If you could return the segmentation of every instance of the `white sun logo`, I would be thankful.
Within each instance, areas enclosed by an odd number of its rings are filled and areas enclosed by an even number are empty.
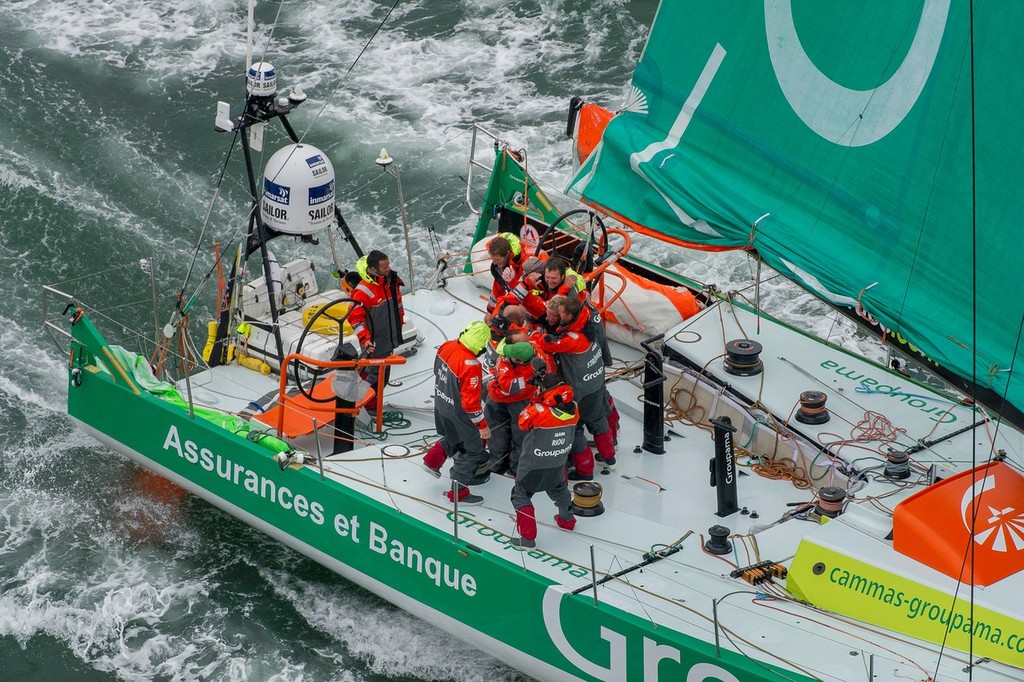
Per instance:
[[[994,551],[1008,552],[1011,548],[1016,551],[1024,550],[1024,512],[1019,512],[1013,505],[1000,508],[988,506],[987,527],[973,534],[975,542]],[[961,514],[968,532],[973,529],[970,519],[973,501],[984,493],[994,491],[996,487],[996,475],[989,475],[966,490],[961,501]],[[979,523],[982,516],[979,512]],[[976,525],[973,530],[979,530]]]

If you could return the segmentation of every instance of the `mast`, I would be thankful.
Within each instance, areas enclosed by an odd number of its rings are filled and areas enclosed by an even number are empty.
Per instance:
[[[254,16],[255,0],[248,0],[247,27],[247,34],[246,57],[245,68],[247,73],[252,64],[253,41],[254,27]]]
[[[209,364],[215,366],[222,363],[231,325],[233,311],[228,303],[232,300],[236,288],[242,285],[240,280],[245,261],[258,250],[261,256],[275,342],[278,358],[284,359],[283,344],[278,323],[279,315],[271,273],[271,262],[267,242],[281,233],[272,230],[264,222],[260,208],[261,193],[251,152],[262,150],[262,128],[272,119],[279,119],[287,135],[293,143],[298,144],[300,139],[286,117],[290,111],[305,101],[306,95],[297,87],[286,97],[277,97],[276,72],[272,64],[264,61],[252,63],[255,0],[248,0],[248,15],[246,63],[246,98],[244,112],[234,120],[229,116],[229,104],[219,102],[215,128],[220,132],[237,131],[241,140],[251,203],[251,208],[241,262],[233,264],[220,313],[217,332]]]

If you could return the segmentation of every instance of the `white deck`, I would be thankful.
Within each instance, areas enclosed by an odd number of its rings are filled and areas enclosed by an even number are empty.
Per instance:
[[[867,628],[794,602],[755,600],[760,590],[728,575],[734,564],[744,566],[767,559],[788,564],[802,537],[811,534],[871,564],[915,562],[894,554],[886,537],[892,518],[868,504],[858,504],[858,512],[823,525],[796,518],[763,530],[792,509],[791,503],[810,503],[814,493],[742,471],[738,481],[739,504],[750,513],[716,516],[716,491],[709,486],[709,461],[715,452],[709,431],[676,422],[662,456],[633,450],[642,440],[638,380],[609,383],[622,417],[616,470],[595,477],[604,486],[604,515],[579,519],[575,533],[561,531],[553,524],[554,507],[544,495],[534,496],[539,528],[537,551],[518,553],[500,539],[514,534],[514,512],[510,501],[511,479],[498,476],[472,490],[486,498],[482,506],[461,509],[467,519],[458,529],[459,538],[574,589],[589,589],[592,545],[597,573],[614,573],[640,563],[649,550],[674,543],[690,532],[680,552],[597,587],[598,598],[645,618],[713,642],[712,600],[717,600],[722,645],[787,668],[787,660],[800,661],[803,673],[829,680],[866,680],[869,664],[879,679],[923,680],[933,672],[936,646],[897,635],[879,637],[875,625]],[[928,399],[924,408],[898,396],[857,394],[855,377],[868,376],[887,386],[892,374],[762,319],[758,336],[752,314],[720,305],[688,321],[667,337],[669,344],[744,397],[760,400],[783,418],[792,413],[801,390],[825,390],[833,420],[819,427],[793,423],[810,441],[846,438],[868,410],[883,412],[905,432],[900,443],[936,438],[970,423],[970,410],[955,406],[956,424],[937,423],[935,405],[942,414],[951,404]],[[385,410],[399,410],[412,424],[385,443],[369,442],[348,454],[325,458],[325,474],[441,530],[456,532],[444,496],[449,480],[433,478],[420,464],[422,452],[434,441],[432,403],[434,349],[483,312],[478,290],[465,278],[450,279],[447,288],[406,296],[406,314],[425,337],[417,353],[391,372],[394,385],[385,394]],[[275,393],[278,380],[230,365],[193,378],[190,385],[197,403],[233,411],[244,410],[254,396]],[[721,357],[725,341],[748,336],[763,344],[764,375],[738,378],[723,373]],[[970,436],[959,436],[914,456],[925,467],[933,463],[951,472],[970,465]],[[758,529],[754,541],[735,541],[732,554],[716,558],[700,549],[709,527],[720,524],[741,535]],[[1008,605],[1009,613],[1024,613],[1024,590],[994,589],[979,591],[979,603]],[[961,679],[967,655],[946,649],[938,678]],[[975,667],[974,680],[1017,679],[1013,669],[991,662]],[[1022,459],[1019,435],[1003,428],[1000,444],[1016,462]],[[879,457],[862,450],[848,456],[859,472],[882,463]],[[613,344],[616,359],[634,362],[642,357],[638,350]],[[856,502],[893,487],[881,481],[857,492]],[[949,579],[918,564],[931,583],[948,586]],[[319,448],[310,435],[295,444],[314,454]],[[889,509],[916,487],[886,499]],[[331,451],[330,437],[321,436],[320,451]],[[743,444],[750,434],[740,429],[735,442]],[[854,544],[843,540],[852,532],[861,538]]]

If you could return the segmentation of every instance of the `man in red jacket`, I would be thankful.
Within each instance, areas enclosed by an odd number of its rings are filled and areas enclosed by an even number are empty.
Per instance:
[[[350,293],[351,298],[363,305],[353,306],[348,319],[363,348],[368,350],[367,357],[372,358],[388,357],[403,340],[402,329],[404,322],[404,311],[400,288],[404,283],[391,268],[387,255],[377,250],[373,250],[356,262],[356,271],[360,277],[360,282]],[[370,367],[365,370],[364,378],[376,392],[380,367]],[[390,367],[386,367],[384,382],[388,379]],[[379,394],[377,405],[382,400]]]
[[[511,493],[511,501],[516,511],[516,525],[519,536],[510,539],[510,545],[522,551],[536,546],[537,525],[532,495],[544,491],[556,505],[558,512],[554,518],[557,525],[564,530],[574,530],[576,521],[571,508],[571,499],[564,472],[568,456],[573,445],[574,434],[579,418],[571,387],[561,381],[559,376],[553,372],[545,375],[541,384],[541,393],[519,416],[518,424],[525,434],[515,483]]]
[[[517,469],[524,434],[518,427],[518,417],[536,393],[536,377],[555,370],[554,360],[546,353],[537,351],[528,341],[525,332],[509,333],[509,338],[498,345],[497,352],[498,360],[492,371],[493,377],[487,386],[487,398],[485,406],[485,415],[492,433],[487,445],[491,458],[487,466],[491,472],[500,474],[511,469],[513,476]]]
[[[572,455],[575,471],[570,474],[570,480],[591,480],[594,472],[594,455],[587,442],[583,429],[584,424],[594,437],[599,459],[607,470],[616,465],[614,438],[608,424],[608,402],[605,390],[604,366],[594,319],[577,297],[562,298],[559,310],[561,325],[555,334],[542,334],[535,332],[532,339],[538,347],[554,355],[560,371],[573,390],[578,406],[580,418]]]
[[[487,247],[491,262],[490,270],[494,279],[492,290],[486,309],[487,314],[491,314],[499,298],[507,294],[513,294],[515,298],[521,301],[528,292],[526,285],[522,280],[523,274],[521,245],[515,234],[504,232],[493,237]]]
[[[491,436],[483,411],[481,366],[478,358],[490,337],[489,327],[481,320],[469,324],[460,334],[458,338],[444,342],[438,349],[434,366],[435,384],[434,407],[436,428],[441,438],[429,450],[424,458],[424,465],[436,476],[440,476],[440,469],[449,455],[455,458],[450,475],[457,484],[459,503],[465,505],[482,503],[483,497],[471,493],[470,486],[484,484],[489,477],[488,473],[477,477],[476,471],[489,459],[483,442]],[[450,489],[447,494],[450,502],[455,500]]]
[[[594,322],[593,328],[596,334],[596,338],[601,347],[603,363],[607,368],[614,364],[601,316],[589,299],[585,281],[582,276],[571,269],[565,261],[556,256],[549,259],[544,266],[543,277],[543,289],[539,294],[545,301],[551,301],[555,296],[578,297],[588,310]],[[608,403],[608,420],[613,442],[617,443],[617,437],[619,414],[611,396],[605,388],[605,397]]]

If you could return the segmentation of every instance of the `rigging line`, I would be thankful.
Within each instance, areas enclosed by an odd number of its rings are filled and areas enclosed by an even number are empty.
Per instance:
[[[270,50],[270,45],[273,41],[273,33],[278,27],[281,17],[281,11],[285,6],[285,0],[282,0],[278,5],[278,13],[273,15],[273,22],[270,26],[270,30],[265,39],[261,38],[259,40],[263,43],[260,48],[262,52],[259,60],[263,62],[266,58],[266,53]],[[246,28],[252,32],[256,32],[256,18],[250,26],[247,16],[246,24]],[[253,65],[245,65],[248,67]]]
[[[911,283],[918,268],[922,242],[926,235],[926,228],[931,212],[931,200],[938,188],[938,182],[941,168],[937,163],[929,187],[929,196],[920,222],[917,241],[914,247],[914,252],[903,288],[903,294],[898,313],[898,317],[894,318],[895,323],[892,327],[891,332],[897,332],[901,329],[903,314],[910,291]],[[960,120],[954,118],[954,108],[950,107],[946,119],[942,141],[940,148],[945,153],[948,143],[956,144],[956,140],[949,141],[950,130],[960,130]],[[976,264],[974,255],[976,247],[972,238],[972,267]],[[976,296],[976,276],[972,274],[972,291]],[[952,88],[955,93],[959,88],[959,78]],[[972,383],[976,382],[975,370],[972,370]],[[973,101],[973,77],[971,83],[972,103]],[[972,114],[972,148],[973,146],[973,112]],[[972,189],[972,216],[974,202]],[[976,335],[971,340],[976,344]],[[973,61],[973,51],[970,57]],[[972,305],[972,309],[976,306]]]
[[[388,10],[386,14],[344,74],[330,93],[305,130],[300,137],[300,144],[325,110],[328,104],[333,98],[352,71],[356,65],[385,24],[401,0],[396,0]]]
[[[54,287],[62,286],[80,281],[86,279],[101,277],[106,274],[120,270],[133,270],[139,267],[138,261],[131,261],[120,265],[116,265],[105,270],[97,272],[91,272],[53,283]]]
[[[791,611],[767,603],[759,599],[756,604],[762,608],[774,610],[792,617],[800,617],[807,621],[824,627],[841,635],[845,635],[859,639],[882,650],[894,655],[899,659],[917,668],[927,676],[927,670],[906,654],[901,653],[879,644],[875,641],[859,635],[854,631],[841,628],[824,621],[809,617],[805,615],[799,616]],[[883,632],[872,627],[868,627],[861,622],[848,619],[834,613],[825,611],[812,605],[810,610],[850,627],[877,635],[881,635],[898,641],[905,645],[909,645],[930,652],[928,648],[917,643],[894,635],[890,631]],[[805,605],[788,597],[775,600],[798,607]],[[927,679],[933,680],[934,676]]]
[[[445,188],[446,185],[453,182],[455,178],[442,178],[438,183],[431,187],[416,195],[408,196],[405,201],[405,205],[411,205],[427,196]],[[338,195],[339,199],[344,200],[359,196],[364,189],[384,178],[389,177],[386,172],[368,181],[359,187],[352,190],[343,195]],[[390,215],[397,212],[402,208],[399,206],[389,208],[380,210],[380,214],[384,216]]]
[[[215,190],[210,202],[204,222],[183,281],[178,293],[175,313],[175,317],[183,313],[181,306],[184,300],[184,294],[190,279],[207,229],[225,176],[230,158],[239,139],[239,131],[236,130],[223,163],[215,186]]]
[[[455,141],[469,132],[465,130],[442,142],[433,148],[424,151],[410,158],[408,162],[410,168],[413,168],[415,163],[425,156],[432,154],[438,150]],[[371,179],[359,187],[348,191],[344,194],[338,194],[338,198],[345,199],[359,195],[363,189],[383,178],[390,176],[387,172],[383,172],[378,176]],[[463,176],[457,174],[450,180],[442,180],[435,189],[444,183],[458,179],[461,183],[465,183]],[[412,197],[407,202],[408,204],[424,195],[422,194],[417,197]],[[433,190],[427,190],[428,193]]]
[[[971,200],[972,280],[971,284],[972,304],[972,376],[971,396],[973,409],[977,411],[977,306],[978,286],[977,263],[977,196],[975,95],[974,0],[969,1],[969,36],[971,77],[970,82],[970,93],[971,187]],[[975,574],[976,544],[973,540],[976,528],[976,521],[980,503],[976,496],[971,498],[972,513],[969,552],[970,556],[971,578],[969,589],[970,616],[973,624],[975,617]],[[972,438],[972,489],[976,489],[977,481],[977,438]],[[974,658],[974,636],[969,637],[969,654],[972,662]],[[967,679],[973,680],[974,665],[970,665]],[[947,632],[943,639],[944,652]]]
[[[1017,356],[1021,346],[1022,334],[1024,334],[1024,316],[1023,314],[1018,325],[1018,330],[1009,368],[1006,371],[1006,383],[1004,388],[1000,395],[1000,402],[999,407],[995,410],[998,416],[1008,401],[1007,398]],[[998,433],[1003,421],[1000,415],[996,420],[996,429],[991,438],[991,447],[996,449],[996,442],[998,438]]]
[[[969,18],[968,53],[971,77],[970,82],[971,214],[971,376],[969,391],[974,415],[978,413],[977,394],[977,333],[978,329],[977,310],[978,281],[977,266],[977,219],[975,105],[974,4],[972,0],[969,4]],[[976,522],[980,507],[980,501],[977,495],[970,500],[970,519],[968,531],[967,545],[952,598],[954,606],[963,583],[964,566],[970,565],[970,583],[968,587],[969,603],[969,617],[974,623],[975,613],[975,544]],[[978,446],[976,437],[971,440],[971,488],[976,490]],[[935,677],[945,651],[949,632],[948,628],[943,636],[935,669]],[[973,633],[968,639],[968,653],[970,661],[974,661],[974,638]],[[973,680],[973,663],[967,666],[968,680]]]
[[[265,60],[266,55],[269,50],[273,40],[274,33],[279,22],[279,19],[286,0],[280,0],[277,12],[265,42],[262,47],[261,62]],[[254,31],[255,26],[252,27]]]

